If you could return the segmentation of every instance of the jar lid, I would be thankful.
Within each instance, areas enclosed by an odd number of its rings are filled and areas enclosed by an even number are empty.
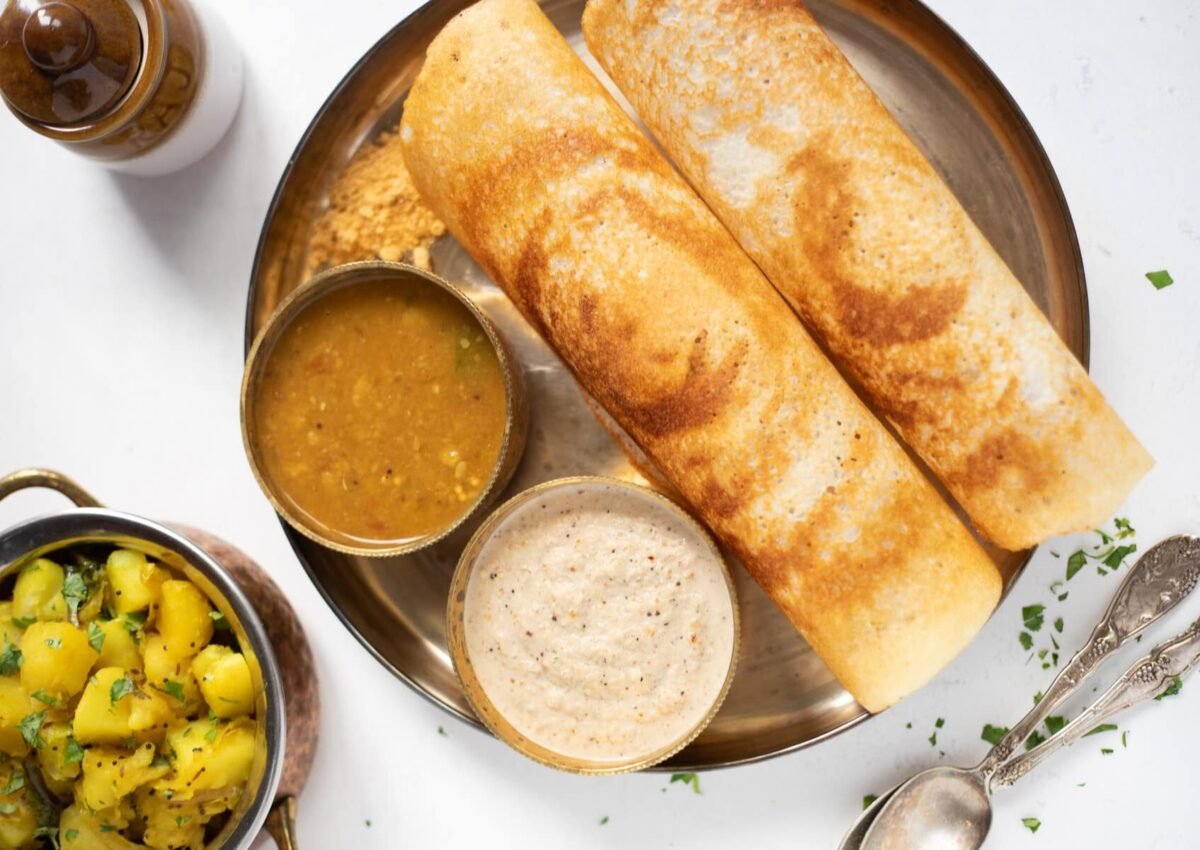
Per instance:
[[[34,122],[52,125],[67,125],[98,117],[113,107],[130,89],[142,60],[142,35],[137,17],[126,0],[73,0],[66,2],[35,0],[10,0],[0,14],[0,92],[11,108]]]

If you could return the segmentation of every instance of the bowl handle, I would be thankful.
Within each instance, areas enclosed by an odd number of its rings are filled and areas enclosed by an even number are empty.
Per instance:
[[[265,823],[265,829],[275,842],[279,850],[297,850],[298,846],[295,835],[296,799],[290,795],[279,798],[272,807]]]
[[[70,478],[56,471],[40,468],[28,468],[13,472],[0,478],[0,500],[20,490],[35,487],[41,487],[55,490],[65,495],[78,507],[102,507],[101,503]]]

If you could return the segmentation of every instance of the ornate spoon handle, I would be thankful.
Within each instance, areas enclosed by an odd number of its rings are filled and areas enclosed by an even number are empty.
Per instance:
[[[1200,582],[1200,538],[1181,535],[1168,538],[1153,546],[1131,567],[1104,615],[1086,643],[1063,668],[1035,707],[1013,727],[987,755],[976,770],[987,783],[1024,741],[1076,688],[1105,659],[1124,644],[1175,607]]]
[[[1099,724],[1138,703],[1159,695],[1176,679],[1185,677],[1200,664],[1200,619],[1175,638],[1156,647],[1147,655],[1137,661],[1098,699],[1058,733],[1033,750],[1019,755],[1001,767],[992,778],[993,785],[1010,785],[1058,750],[1085,735]]]

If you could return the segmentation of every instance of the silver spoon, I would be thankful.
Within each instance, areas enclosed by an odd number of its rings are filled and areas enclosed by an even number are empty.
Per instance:
[[[924,772],[920,781],[907,783],[895,793],[867,831],[861,847],[865,850],[977,850],[984,844],[993,818],[990,801],[991,785],[1010,786],[1051,755],[1089,733],[1095,727],[1134,705],[1158,696],[1174,681],[1189,675],[1200,663],[1200,620],[1195,621],[1185,632],[1162,644],[1132,665],[1103,695],[1046,742],[1009,760],[985,780],[976,770],[943,767]]]
[[[883,795],[864,811],[840,844],[840,850],[856,850],[869,846],[865,841],[873,823],[885,810],[889,812],[903,804],[891,802],[898,791],[907,796],[913,785],[931,783],[921,795],[939,789],[949,795],[940,807],[953,819],[980,802],[978,789],[984,789],[981,800],[986,805],[988,787],[993,776],[1014,751],[1079,685],[1104,659],[1175,607],[1200,582],[1200,539],[1187,536],[1175,536],[1162,541],[1149,549],[1128,572],[1104,616],[1084,646],[1064,667],[1037,705],[971,770],[941,767],[922,772]]]

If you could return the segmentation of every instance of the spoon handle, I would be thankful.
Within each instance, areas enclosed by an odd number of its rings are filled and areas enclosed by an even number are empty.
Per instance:
[[[1130,568],[1103,617],[1085,644],[1064,667],[1032,710],[1021,719],[987,755],[976,770],[987,783],[1024,741],[1109,655],[1174,608],[1200,581],[1200,538],[1180,535],[1165,539],[1151,548]]]
[[[1182,679],[1200,664],[1200,619],[1189,628],[1173,639],[1157,646],[1147,655],[1137,661],[1098,699],[1058,733],[1031,751],[1021,754],[1002,766],[992,777],[992,784],[1002,786],[1011,785],[1056,751],[1082,737],[1100,724],[1135,704],[1158,696],[1177,679]]]

